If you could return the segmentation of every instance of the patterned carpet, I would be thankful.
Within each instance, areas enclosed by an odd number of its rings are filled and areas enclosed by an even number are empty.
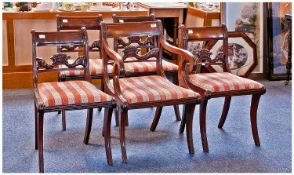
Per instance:
[[[227,120],[222,130],[216,127],[222,110],[223,98],[209,100],[207,114],[207,134],[210,152],[206,153],[202,152],[199,129],[199,105],[195,111],[193,124],[194,128],[193,133],[195,152],[193,156],[189,156],[185,133],[181,136],[178,132],[180,122],[175,121],[173,107],[164,107],[157,129],[154,133],[149,130],[153,117],[155,109],[132,110],[129,114],[129,126],[126,131],[128,164],[122,164],[118,132],[118,128],[114,126],[113,119],[112,136],[113,166],[107,166],[103,137],[101,136],[103,112],[99,113],[95,109],[93,125],[89,146],[82,143],[84,131],[86,111],[79,111],[67,112],[67,131],[63,132],[61,128],[61,117],[56,113],[45,114],[44,144],[45,172],[71,172],[75,173],[84,172],[164,172],[168,173],[181,172],[195,173],[200,172],[291,172],[292,159],[291,144],[292,121],[291,114],[292,98],[291,86],[285,86],[283,81],[272,82],[266,81],[260,81],[267,87],[267,92],[261,99],[258,114],[258,125],[261,144],[260,148],[255,146],[252,138],[249,118],[250,96],[233,97]],[[37,152],[34,148],[34,132],[33,97],[31,88],[21,90],[3,90],[3,109],[2,128],[3,138],[2,142],[3,148],[3,172],[38,172]]]

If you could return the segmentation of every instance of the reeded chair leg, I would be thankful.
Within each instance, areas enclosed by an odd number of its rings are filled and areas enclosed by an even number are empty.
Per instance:
[[[120,112],[119,122],[120,120],[119,127],[120,140],[122,156],[123,163],[127,163],[126,144],[125,146],[125,129],[127,117],[128,111],[127,109],[120,109],[119,114]]]
[[[84,141],[82,141],[86,144],[88,144],[91,130],[92,126],[93,114],[93,108],[91,108],[87,110],[87,118],[85,130]]]
[[[162,112],[162,108],[164,107],[161,106],[159,107],[157,107],[156,110],[154,118],[152,124],[150,128],[151,131],[155,131],[155,130],[157,126]]]
[[[184,131],[186,123],[186,115],[183,113],[181,122],[179,130],[179,132],[181,135]],[[183,107],[183,111],[187,110],[186,109],[185,110],[186,106],[185,104]]]
[[[222,128],[226,120],[229,109],[230,108],[231,96],[225,96],[225,100],[222,113],[221,117],[219,121],[218,128]]]
[[[250,118],[252,130],[253,138],[256,146],[260,146],[260,142],[258,133],[257,122],[257,111],[258,107],[261,94],[255,94],[253,95],[252,96],[251,106],[250,113]]]
[[[206,112],[207,104],[208,100],[207,99],[203,99],[201,102],[200,107],[200,121],[199,119],[200,125],[200,129],[202,144],[203,150],[204,152],[208,152],[209,151],[207,138],[206,133]]]
[[[62,130],[65,131],[66,131],[66,123],[65,110],[62,110]]]
[[[110,108],[105,108],[104,117],[103,132],[105,144],[106,153],[107,161],[108,165],[112,165],[113,163],[112,159],[111,142],[111,124],[112,114],[113,108],[112,107]]]
[[[38,152],[39,168],[39,172],[42,173],[44,172],[44,165],[43,148],[43,125],[44,117],[44,113],[42,110],[40,113],[39,111],[38,122]]]
[[[195,108],[195,104],[187,104],[185,108],[184,115],[186,119],[186,131],[187,141],[189,152],[190,154],[194,154],[194,149],[192,132],[193,126],[193,117]]]

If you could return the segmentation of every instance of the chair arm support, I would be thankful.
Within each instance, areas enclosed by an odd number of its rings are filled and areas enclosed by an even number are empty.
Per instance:
[[[105,76],[107,77],[105,83],[108,88],[109,89],[113,89],[114,93],[116,99],[117,98],[121,101],[122,105],[126,104],[126,102],[122,95],[119,81],[120,75],[121,73],[125,74],[124,63],[120,55],[109,47],[109,45],[104,41],[106,40],[102,39],[103,46],[102,48],[106,54],[105,57],[107,63],[109,58],[110,59],[113,60],[113,69],[112,73],[113,77],[113,87],[111,87],[112,85],[110,84],[107,72],[105,72]],[[104,65],[104,67],[107,67],[107,65]]]

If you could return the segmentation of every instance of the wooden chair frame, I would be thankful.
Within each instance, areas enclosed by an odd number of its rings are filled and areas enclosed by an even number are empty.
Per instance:
[[[114,14],[112,17],[114,23],[136,22],[151,21],[156,21],[155,15],[153,14],[148,15],[150,16],[118,16]],[[123,49],[126,45],[129,45],[133,42],[126,43],[121,40],[120,42],[119,39],[121,38],[114,38],[114,51],[118,52],[119,49]],[[125,72],[125,75],[129,77],[140,76],[147,75],[151,75],[157,73],[155,72],[139,72],[135,73],[129,72]],[[165,73],[167,76],[171,76],[173,79],[173,83],[178,85],[178,72],[176,71],[165,71]],[[177,121],[181,121],[179,106],[175,104],[174,109]],[[141,46],[148,51],[153,47],[151,46]],[[156,113],[157,113],[161,112],[162,108],[156,108]],[[136,37],[132,39],[133,38],[128,39],[131,40],[129,41],[136,40]],[[143,44],[139,42],[138,45]],[[118,122],[117,121],[116,126],[118,126]],[[127,120],[127,126],[128,124],[128,118]],[[137,40],[140,41],[138,38]],[[118,119],[115,120],[118,121]]]
[[[204,49],[200,50],[198,55],[193,57],[193,60],[189,60],[183,56],[182,64],[180,69],[183,70],[188,62],[194,61],[194,72],[178,72],[183,75],[179,77],[179,82],[181,86],[189,88],[202,95],[202,101],[200,107],[200,129],[202,142],[203,152],[209,152],[206,131],[206,110],[208,99],[213,98],[221,97],[225,97],[225,100],[221,117],[219,121],[218,127],[222,128],[226,119],[229,109],[232,96],[252,95],[250,114],[251,125],[253,137],[256,146],[260,145],[257,126],[257,110],[260,97],[262,95],[266,92],[266,89],[264,88],[257,90],[242,90],[225,92],[213,93],[210,92],[195,86],[189,78],[189,74],[194,73],[200,73],[203,66],[208,67],[212,65],[222,65],[224,72],[230,72],[228,65],[228,33],[225,25],[218,27],[191,27],[187,28],[182,24],[179,29],[179,47],[187,50],[188,41],[208,41],[205,43],[208,47],[209,43],[214,43],[218,40],[223,40],[223,53],[219,54],[215,59],[211,59],[209,50]],[[181,123],[180,132],[183,132],[185,125],[185,119],[183,118]]]
[[[160,21],[148,21],[144,22],[118,23],[107,24],[103,22],[101,23],[102,37],[102,45],[103,43],[102,52],[104,65],[105,85],[105,90],[110,94],[114,96],[116,101],[117,107],[117,111],[119,114],[119,129],[120,139],[122,154],[122,159],[124,163],[127,163],[127,159],[125,139],[125,128],[126,118],[128,110],[135,109],[151,107],[160,107],[164,106],[171,105],[185,104],[186,106],[184,113],[187,121],[187,139],[189,151],[190,155],[194,153],[192,133],[192,124],[194,111],[196,103],[200,103],[200,99],[194,98],[189,98],[178,100],[161,101],[153,102],[148,102],[128,104],[126,100],[123,98],[120,86],[120,77],[125,77],[124,61],[120,55],[109,47],[107,40],[107,38],[122,37],[142,36],[146,36],[155,37],[155,47],[159,49],[156,51],[158,55],[156,62],[157,69],[156,70],[156,75],[163,77],[165,77],[161,62],[162,56],[162,50],[165,49],[171,52],[182,56],[183,57],[192,58],[192,54],[184,50],[171,45],[166,42],[163,37],[162,29],[162,25]],[[107,72],[107,66],[109,63],[113,63],[113,78],[114,79],[110,80],[109,75],[105,72]],[[156,52],[151,49],[150,51],[135,61],[145,61],[151,57],[146,57],[146,54],[151,54]],[[159,117],[159,115],[154,117],[153,124],[157,124]],[[112,86],[110,81],[114,81],[113,82],[113,88],[114,92],[112,92]]]
[[[98,33],[101,29],[100,24],[103,20],[102,15],[100,14],[96,16],[61,16],[57,15],[56,17],[57,25],[57,31],[67,31],[80,30],[82,26],[83,27],[85,27],[87,31],[88,30],[96,30]],[[95,40],[93,43],[88,46],[88,51],[91,52],[99,52],[100,58],[98,59],[102,59],[101,50],[101,35],[100,33],[99,40]],[[83,78],[83,75],[79,76],[75,75],[74,76],[70,76],[60,75],[59,77],[59,81],[64,81],[68,80],[81,79]],[[71,48],[67,48],[63,46],[61,46],[56,49],[60,52],[73,52],[73,51],[81,53],[81,49],[77,49],[72,47]],[[101,90],[104,91],[103,80],[103,74],[93,74],[95,75],[90,75],[92,79],[101,79]],[[64,110],[62,111],[58,111],[59,114],[62,113],[62,128],[64,132],[66,129],[66,123],[65,112]],[[98,111],[100,111],[103,109],[99,106]]]
[[[33,74],[34,96],[35,122],[35,149],[38,149],[39,167],[39,172],[44,172],[43,142],[43,135],[44,113],[49,112],[64,110],[71,110],[88,109],[86,129],[85,130],[84,143],[88,143],[90,133],[92,124],[93,108],[102,107],[106,108],[105,116],[112,114],[112,110],[115,106],[114,101],[84,104],[61,105],[49,107],[45,106],[42,101],[38,89],[38,73],[55,71],[57,72],[65,70],[83,70],[84,74],[85,80],[90,81],[88,61],[88,42],[86,28],[81,28],[83,29],[79,31],[61,32],[38,32],[32,29],[32,52]],[[58,53],[54,55],[50,58],[52,60],[52,64],[48,64],[45,60],[37,56],[36,48],[42,46],[63,46],[66,45],[72,45],[77,46],[84,48],[80,50],[83,54],[77,58],[75,62],[71,64],[68,62],[69,56],[63,53]],[[110,143],[110,130],[108,129],[107,130],[103,129],[107,158],[108,163],[112,163]],[[105,120],[103,128],[111,128],[105,125],[111,125],[111,121]],[[59,65],[65,65],[67,68],[60,68]],[[110,117],[109,116],[104,118],[106,119]]]

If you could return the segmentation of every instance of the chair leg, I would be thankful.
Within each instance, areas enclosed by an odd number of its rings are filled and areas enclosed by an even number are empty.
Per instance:
[[[174,105],[174,109],[176,117],[176,121],[181,121],[180,113],[179,106],[180,105]],[[173,76],[173,83],[177,85],[179,84],[178,79],[178,75],[176,72]]]
[[[207,138],[206,133],[206,112],[207,104],[208,100],[207,99],[203,99],[200,105],[200,115],[199,113],[200,117],[199,121],[200,123],[200,129],[202,144],[203,150],[204,152],[208,152],[209,151]]]
[[[34,108],[35,112],[34,110],[35,120],[35,150],[39,149],[38,148],[38,113],[37,109],[36,104],[34,104]]]
[[[226,120],[229,109],[230,108],[231,96],[227,96],[226,95],[225,100],[222,113],[221,117],[219,121],[218,128],[222,128]]]
[[[185,108],[184,115],[186,119],[186,126],[187,124],[186,129],[187,141],[189,152],[190,154],[194,154],[194,150],[192,133],[193,125],[193,117],[195,108],[195,104],[187,104]]]
[[[128,126],[129,125],[129,121],[128,123],[129,120],[128,117],[128,113],[127,112],[125,119],[126,117],[125,125]]]
[[[66,129],[66,123],[65,110],[62,110],[62,130],[65,131]]]
[[[182,118],[179,130],[179,132],[181,135],[184,131],[186,123],[186,116],[184,112],[183,113]],[[185,104],[183,107],[183,111],[187,110],[186,109],[185,110],[186,106]]]
[[[162,108],[164,107],[161,106],[159,107],[157,107],[156,110],[154,118],[152,124],[150,128],[151,131],[155,131],[155,130],[157,126],[162,112]]]
[[[43,129],[44,113],[42,110],[40,113],[39,111],[38,122],[38,150],[39,166],[39,172],[42,173],[44,172],[44,165],[43,148]]]
[[[103,129],[105,145],[107,161],[108,165],[112,165],[113,164],[112,159],[111,142],[111,122],[113,109],[112,107],[110,108],[105,108],[104,116],[104,120]]]
[[[260,146],[260,142],[258,133],[257,122],[257,111],[260,98],[261,94],[255,94],[253,95],[252,96],[251,107],[250,114],[250,118],[252,130],[253,138],[256,146]]]
[[[104,92],[104,78],[102,78],[101,81],[101,91]],[[98,107],[97,112],[101,112],[102,111],[102,107]]]
[[[120,126],[119,125],[119,112],[118,108],[115,108],[115,117],[116,127]]]
[[[180,105],[174,105],[174,109],[176,117],[176,121],[181,121],[180,113],[179,106]]]
[[[91,108],[87,110],[87,118],[85,130],[84,141],[83,140],[84,144],[88,144],[91,130],[92,128],[93,112],[93,108]]]
[[[119,127],[120,140],[122,155],[122,159],[124,163],[127,163],[127,158],[125,142],[125,129],[127,117],[128,111],[127,109],[120,109],[119,114],[120,112],[120,118],[119,116],[120,120]]]

